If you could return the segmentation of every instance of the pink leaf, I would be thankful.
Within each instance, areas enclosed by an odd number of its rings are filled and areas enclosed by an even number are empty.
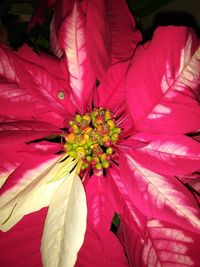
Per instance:
[[[9,231],[4,233],[0,231],[0,266],[9,267],[13,267],[17,266],[24,267],[36,267],[34,266],[42,267],[41,259],[40,254],[40,243],[43,229],[43,225],[46,215],[47,209],[45,208],[40,211],[31,214],[26,216],[17,224]]]
[[[11,191],[10,195],[12,195],[9,197],[13,198],[12,192],[12,188],[14,188],[14,194],[17,194],[22,191],[26,189],[26,192],[28,187],[32,189],[40,180],[41,176],[43,176],[47,171],[51,169],[52,161],[55,165],[56,159],[58,162],[58,160],[60,156],[52,154],[43,155],[33,154],[30,156],[24,159],[18,165],[10,175],[1,189],[0,192],[1,195],[5,194],[6,192],[10,190]],[[27,179],[26,175],[27,176],[29,176],[29,172],[34,170],[35,168],[35,176],[33,175]],[[40,170],[41,165],[42,169]],[[13,187],[18,186],[15,188]],[[41,173],[38,172],[41,171]]]
[[[146,222],[146,216],[142,213],[143,211],[138,209],[135,204],[132,200],[132,197],[130,196],[125,183],[124,183],[122,178],[118,175],[119,171],[119,169],[114,170],[110,169],[107,176],[110,194],[110,198],[112,198],[113,203],[115,203],[116,208],[116,212],[120,214],[120,218],[121,217],[126,221],[130,223],[134,226],[136,232],[140,233],[141,236],[144,240],[145,238],[144,226]]]
[[[116,115],[121,115],[125,110],[124,101],[125,103],[125,82],[124,80],[130,61],[129,61],[121,63],[117,64],[116,64],[108,71],[98,87],[95,92],[94,98],[94,102],[96,107],[103,107],[109,109]]]
[[[113,233],[109,231],[104,229],[104,235],[100,237],[99,237],[97,233],[96,234],[88,222],[85,235],[85,239],[83,245],[80,250],[78,254],[78,258],[75,266],[78,267],[103,267],[101,266],[112,267],[114,266],[119,267],[127,267],[129,266],[125,255],[121,245],[117,238]]]
[[[28,143],[34,140],[46,137],[55,134],[57,134],[61,131],[54,126],[50,124],[42,122],[30,121],[15,121],[17,122],[0,123],[0,137],[1,141],[0,150],[0,169],[1,173],[8,174],[27,158],[27,154],[32,150],[33,145],[30,146]],[[54,144],[51,151],[57,152],[58,147],[57,144]]]
[[[199,43],[197,38],[192,30],[182,27],[171,27],[161,27],[156,30],[152,41],[138,48],[132,60],[127,77],[126,84],[128,105],[134,121],[136,129],[150,132],[181,133],[185,133],[199,129],[200,121],[200,109],[194,93],[199,87],[200,76]],[[176,42],[173,41],[176,37]]]
[[[49,6],[52,6],[54,10],[54,12],[50,25],[50,47],[53,54],[60,58],[61,58],[64,52],[62,48],[58,42],[58,37],[61,26],[62,28],[62,23],[66,18],[72,11],[75,0],[54,0],[52,1],[48,1]]]
[[[181,175],[190,173],[198,170],[200,165],[200,144],[197,142],[186,136],[180,135],[156,134],[142,133],[134,135],[134,139],[139,141],[148,143],[147,145],[138,149],[133,147],[131,154],[136,161],[140,163],[146,168],[161,174],[168,175]]]
[[[100,176],[92,175],[85,184],[88,210],[87,225],[84,243],[82,247],[79,252],[77,261],[76,266],[86,267],[99,266],[111,266],[123,267],[127,266],[127,261],[125,255],[119,242],[114,234],[110,230],[112,220],[114,213],[114,207],[110,197],[111,191],[110,193],[107,178],[102,175]]]
[[[96,77],[101,81],[105,72],[110,66],[112,64],[117,62],[126,60],[132,56],[135,48],[138,42],[141,41],[141,35],[136,28],[134,19],[130,13],[126,3],[122,0],[112,1],[113,0],[106,1],[96,0],[88,1],[86,0],[87,4],[86,13],[86,36],[87,44],[91,61],[95,71]]]
[[[80,113],[84,113],[89,108],[91,108],[92,95],[92,91],[95,84],[95,77],[88,58],[88,52],[86,47],[85,30],[85,18],[79,5],[76,0],[73,9],[69,16],[67,16],[65,20],[62,24],[59,34],[58,41],[60,47],[64,50],[66,57],[66,63],[64,59],[64,66],[65,64],[68,66],[69,74],[69,81],[74,99],[74,103],[77,107]]]
[[[109,231],[114,213],[115,211],[109,196],[110,195],[109,188],[107,184],[107,179],[103,175],[99,176],[93,175],[88,181],[85,186],[87,202],[88,208],[89,206],[88,213],[88,221],[92,228],[94,232],[95,230],[100,236],[102,232],[102,231],[106,230]]]
[[[192,231],[199,231],[200,225],[199,216],[200,216],[198,207],[196,202],[191,193],[174,177],[168,177],[162,176],[145,168],[135,161],[128,153],[123,153],[125,154],[120,156],[121,177],[126,186],[129,196],[136,207],[144,214],[150,217],[174,223],[179,226],[181,225],[183,228],[188,229]]]
[[[140,236],[138,232],[135,228],[131,223],[132,222],[125,221],[123,217],[120,217],[120,224],[117,232],[117,236],[119,239],[122,245],[127,256],[128,262],[130,267],[141,266],[139,267],[144,267],[142,264],[142,257],[141,257],[144,245],[144,241],[142,237]]]
[[[199,263],[199,256],[197,250],[198,250],[199,236],[189,231],[187,231],[181,227],[177,228],[177,226],[164,221],[160,221],[155,219],[149,219],[146,226],[146,231],[148,235],[148,239],[146,243],[142,242],[140,236],[135,233],[133,228],[130,223],[125,223],[122,219],[118,232],[118,236],[128,256],[130,262],[130,266],[153,267],[164,266],[172,267],[183,266],[191,266],[198,267]]]
[[[0,109],[1,117],[9,119],[22,120],[41,120],[52,123],[60,127],[64,127],[64,122],[65,116],[74,113],[74,108],[69,99],[69,92],[63,87],[65,86],[64,82],[59,79],[53,78],[52,74],[36,63],[29,62],[19,57],[17,53],[14,53],[5,48],[0,49],[0,54],[1,58],[0,63],[0,80],[1,84],[0,91],[0,99],[1,103]],[[33,53],[31,50],[27,50],[27,53]],[[42,60],[37,59],[43,66]],[[29,56],[30,60],[36,56]]]

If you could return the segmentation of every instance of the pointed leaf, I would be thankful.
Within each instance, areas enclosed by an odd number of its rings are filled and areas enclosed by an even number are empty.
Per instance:
[[[143,239],[139,234],[132,223],[127,221],[122,217],[120,217],[120,224],[117,232],[117,236],[122,245],[127,256],[128,261],[130,267],[138,266],[145,267],[142,263],[142,257],[141,257],[143,249],[145,243]]]
[[[51,124],[38,121],[12,121],[14,122],[0,123],[0,137],[1,141],[0,148],[0,170],[1,176],[7,176],[27,158],[27,154],[32,150],[33,145],[29,144],[32,140],[43,138],[60,132],[60,130],[52,125]],[[60,149],[56,144],[52,144],[52,154],[56,152]],[[45,148],[46,152],[50,152],[46,144]],[[36,152],[40,148],[41,153],[41,146],[36,148]]]
[[[85,183],[87,202],[88,212],[87,223],[87,227],[83,245],[79,252],[77,261],[75,266],[87,267],[98,266],[117,266],[121,267],[127,266],[127,263],[125,255],[119,242],[116,237],[110,230],[112,219],[115,211],[110,198],[110,190],[109,190],[107,178],[102,175],[98,176],[94,175],[89,178],[89,180]]]
[[[116,212],[120,214],[120,217],[124,219],[126,221],[132,224],[132,225],[135,229],[136,232],[140,233],[141,236],[145,241],[146,235],[144,231],[144,226],[146,223],[146,217],[143,213],[142,215],[142,210],[139,210],[136,206],[134,202],[132,202],[132,198],[128,195],[128,191],[126,187],[126,185],[123,181],[123,179],[117,174],[119,173],[119,169],[114,170],[109,170],[108,177],[108,182],[110,194],[110,198],[112,198],[114,205],[115,203]]]
[[[64,60],[64,64],[67,64],[69,72],[69,81],[74,99],[74,103],[77,107],[81,113],[86,113],[87,105],[91,106],[91,96],[92,92],[95,82],[95,77],[88,58],[88,54],[86,46],[85,33],[85,18],[76,0],[73,9],[69,16],[67,16],[65,20],[62,24],[59,34],[59,43],[61,48],[64,49],[65,54],[67,63]]]
[[[103,107],[111,110],[114,114],[119,115],[126,111],[125,110],[124,102],[125,100],[125,80],[124,80],[130,61],[129,61],[118,64],[116,64],[110,69],[102,80],[99,86],[95,92],[94,99],[95,107]]]
[[[1,216],[0,217],[0,226],[3,231],[7,231],[9,229],[14,225],[25,215],[38,210],[44,207],[48,206],[53,194],[60,182],[60,181],[51,184],[47,183],[49,179],[53,178],[56,174],[60,167],[58,163],[60,158],[56,157],[44,157],[34,156],[31,160],[27,160],[16,169],[7,179],[4,185],[1,190],[0,211]],[[37,201],[39,197],[40,201]]]
[[[35,119],[49,122],[60,127],[64,127],[64,120],[66,116],[74,112],[74,108],[69,100],[69,93],[66,89],[67,86],[60,81],[53,77],[51,73],[50,73],[42,67],[38,65],[21,58],[15,53],[4,47],[0,49],[0,81],[1,85],[0,90],[0,99],[1,103],[0,109],[1,117],[9,119],[22,120],[35,120]],[[29,53],[33,53],[30,49]]]
[[[135,233],[133,228],[130,223],[126,223],[122,220],[117,234],[128,256],[130,262],[130,266],[139,266],[143,267],[150,266],[154,267],[175,266],[173,267],[182,266],[193,266],[197,267],[199,262],[199,256],[197,250],[198,245],[199,241],[199,236],[189,231],[187,231],[181,227],[177,228],[177,226],[164,221],[160,221],[155,219],[149,219],[146,226],[146,231],[148,235],[148,239],[146,243],[142,242],[140,236]]]
[[[127,76],[126,84],[128,105],[134,121],[136,129],[149,132],[180,133],[185,133],[199,129],[200,121],[200,110],[199,105],[195,97],[195,92],[199,88],[200,74],[200,62],[199,43],[197,38],[192,30],[182,27],[161,27],[156,30],[152,41],[138,48],[135,54]],[[174,44],[174,36],[177,40]]]
[[[73,267],[76,261],[77,254],[83,242],[86,226],[86,217],[87,211],[85,194],[80,178],[76,174],[76,172],[72,172],[70,176],[61,183],[51,201],[47,216],[45,223],[42,240],[41,249],[42,259],[44,267],[60,267],[64,266]]]
[[[161,174],[168,175],[181,175],[191,173],[199,170],[200,162],[200,143],[197,142],[186,136],[180,135],[154,134],[144,133],[140,133],[133,136],[137,140],[148,143],[147,145],[138,149],[132,149],[131,154],[135,160],[140,163],[146,168]]]
[[[0,219],[1,226],[0,226],[3,231],[7,231],[9,229],[14,225],[25,215],[31,212],[36,211],[44,207],[48,206],[54,193],[59,185],[62,181],[65,176],[65,178],[70,175],[71,170],[75,167],[76,163],[71,157],[66,160],[62,160],[59,156],[53,158],[48,156],[44,157],[45,156],[39,157],[37,154],[36,156],[32,156],[31,160],[27,160],[16,169],[8,178],[2,188],[0,206],[1,210],[0,211],[1,216]]]
[[[139,41],[141,41],[141,36],[139,32],[136,28],[135,22],[129,10],[125,1],[121,0],[111,1],[92,0],[88,1],[82,1],[87,2],[86,15],[86,37],[87,43],[90,59],[94,69],[96,77],[101,81],[105,73],[112,64],[117,62],[126,60],[132,56],[134,52],[136,46]]]
[[[88,222],[90,225],[91,229],[97,233],[99,235],[103,235],[105,231],[109,231],[113,216],[115,211],[111,201],[110,202],[109,193],[110,195],[109,189],[107,185],[107,179],[103,175],[99,176],[93,175],[90,179],[86,184],[85,186],[86,194],[88,209]]]
[[[191,230],[196,231],[200,228],[199,213],[198,206],[190,192],[178,181],[173,177],[165,177],[144,168],[138,163],[129,155],[125,153],[124,157],[121,156],[120,162],[122,173],[123,180],[126,184],[127,189],[132,200],[138,209],[148,216],[174,223],[187,229]]]

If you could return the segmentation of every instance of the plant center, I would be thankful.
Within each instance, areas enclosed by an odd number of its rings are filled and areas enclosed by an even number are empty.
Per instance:
[[[111,112],[102,108],[97,108],[91,112],[83,115],[76,115],[74,119],[69,122],[69,130],[65,137],[65,142],[64,147],[70,157],[77,159],[81,159],[83,163],[81,169],[86,170],[90,166],[95,170],[101,170],[104,168],[106,169],[110,166],[112,157],[114,152],[113,147],[119,139],[119,136],[122,130],[116,126],[116,122]]]

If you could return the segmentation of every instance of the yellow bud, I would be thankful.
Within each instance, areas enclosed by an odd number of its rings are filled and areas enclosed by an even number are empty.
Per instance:
[[[74,124],[71,128],[73,129],[74,133],[79,133],[80,131],[79,127],[77,126],[79,125]]]
[[[110,155],[112,155],[113,151],[114,150],[110,147],[106,149],[106,153]]]
[[[115,127],[115,123],[114,120],[108,120],[107,123],[111,128],[114,127]]]
[[[105,161],[107,159],[107,155],[108,154],[104,153],[99,157],[101,157],[101,161]]]
[[[104,168],[108,168],[110,164],[108,160],[107,162],[106,160],[102,162],[103,169]]]
[[[86,150],[82,147],[79,147],[76,149],[77,157],[82,158],[84,158],[86,154],[85,151]]]
[[[89,135],[88,134],[85,134],[84,133],[83,138],[86,142],[89,141]]]
[[[82,121],[82,116],[78,114],[75,116],[76,121],[79,123]]]
[[[71,143],[74,142],[75,138],[75,134],[74,133],[70,133],[70,134],[66,136],[66,138],[67,142]]]
[[[86,122],[87,120],[89,124],[91,122],[91,118],[89,114],[85,114],[83,117],[84,120],[85,118]]]
[[[105,142],[110,141],[110,137],[107,135],[106,135],[102,137],[102,141]]]
[[[95,166],[95,169],[100,170],[102,169],[102,164],[101,163],[97,163]]]

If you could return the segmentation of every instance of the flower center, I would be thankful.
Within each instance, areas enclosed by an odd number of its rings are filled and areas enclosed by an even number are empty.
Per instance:
[[[76,115],[74,119],[69,122],[69,130],[65,137],[65,142],[64,147],[70,157],[77,159],[81,159],[83,163],[81,169],[86,170],[90,166],[95,170],[102,170],[103,168],[107,169],[110,165],[113,154],[114,153],[113,146],[119,139],[119,134],[121,133],[121,129],[116,126],[116,123],[111,112],[102,108],[96,108],[91,113],[87,113],[83,115]]]

